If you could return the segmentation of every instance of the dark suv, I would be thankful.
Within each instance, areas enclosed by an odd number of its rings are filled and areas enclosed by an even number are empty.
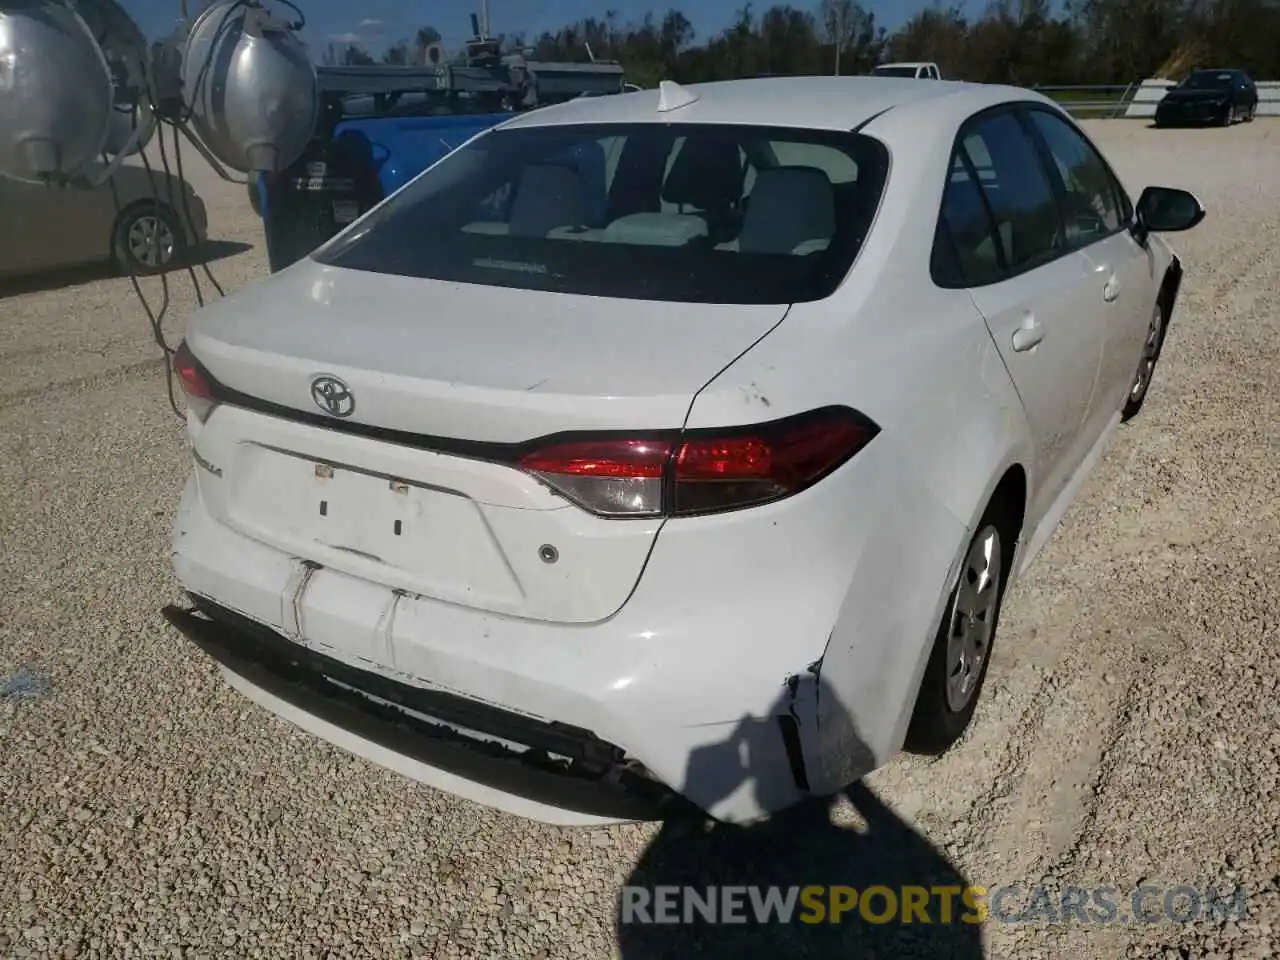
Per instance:
[[[1170,89],[1158,104],[1155,116],[1155,126],[1211,123],[1228,127],[1237,120],[1252,121],[1256,113],[1259,96],[1255,83],[1244,71],[1235,69],[1200,69],[1192,72],[1178,85]]]

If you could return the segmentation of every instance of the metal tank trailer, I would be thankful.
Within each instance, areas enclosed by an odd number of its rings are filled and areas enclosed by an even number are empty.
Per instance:
[[[225,176],[286,169],[303,152],[314,130],[320,102],[319,83],[308,52],[298,35],[304,19],[290,3],[284,7],[297,17],[283,16],[258,0],[217,0],[192,19],[180,21],[172,35],[150,44],[133,18],[116,0],[0,0],[0,176],[72,188],[103,184],[126,157],[145,148],[160,123],[172,124]]]

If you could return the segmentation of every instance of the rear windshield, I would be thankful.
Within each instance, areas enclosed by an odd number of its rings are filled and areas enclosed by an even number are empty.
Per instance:
[[[887,77],[915,78],[919,69],[914,66],[882,66],[873,68],[873,75]]]
[[[864,240],[883,191],[889,153],[879,141],[859,134],[740,126],[643,123],[631,125],[568,125],[491,131],[449,155],[336,240],[313,255],[320,263],[377,273],[587,295],[659,301],[782,304],[828,297],[848,272]]]

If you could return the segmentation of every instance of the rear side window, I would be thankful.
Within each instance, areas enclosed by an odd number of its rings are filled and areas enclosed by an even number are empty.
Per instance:
[[[993,229],[992,219],[980,184],[974,175],[977,171],[967,164],[962,153],[958,150],[953,156],[952,168],[943,196],[938,243],[941,249],[935,254],[935,273],[941,272],[945,277],[936,278],[947,286],[979,286],[998,281],[1004,272],[1003,251]]]
[[[935,282],[948,286],[977,286],[1024,272],[1051,261],[1067,252],[1057,200],[1035,144],[1013,112],[1004,111],[980,118],[963,129],[953,154],[951,173],[944,194],[939,233],[951,238],[952,250],[946,257],[934,257]],[[948,261],[954,266],[953,276],[937,270]]]
[[[1045,143],[1063,187],[1061,202],[1068,244],[1074,248],[1081,247],[1118,231],[1126,219],[1121,205],[1118,187],[1105,163],[1095,149],[1066,121],[1044,110],[1030,110],[1027,114]]]
[[[318,261],[339,267],[406,276],[598,296],[665,301],[780,304],[821,299],[831,294],[853,265],[879,203],[888,169],[888,152],[878,140],[858,134],[744,126],[643,123],[631,125],[571,125],[497,130],[481,137],[442,160],[350,231],[313,255]]]
[[[1013,113],[1000,113],[979,121],[963,138],[962,147],[979,176],[981,188],[993,217],[1006,268],[1011,273],[1018,273],[1050,261],[1065,252],[1057,203],[1052,188],[1034,145]]]

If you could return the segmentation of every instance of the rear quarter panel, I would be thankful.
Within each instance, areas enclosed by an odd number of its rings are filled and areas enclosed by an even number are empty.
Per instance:
[[[795,305],[782,325],[712,382],[694,400],[687,426],[701,428],[771,420],[830,404],[849,404],[876,421],[882,431],[866,450],[821,483],[847,487],[847,497],[824,496],[825,509],[843,513],[822,518],[831,529],[849,528],[849,536],[825,536],[815,542],[822,555],[806,555],[807,574],[821,586],[807,591],[808,602],[822,605],[821,622],[831,625],[819,673],[835,696],[811,701],[811,779],[835,789],[862,773],[869,760],[851,755],[848,744],[865,744],[877,765],[899,750],[931,645],[962,552],[997,483],[1011,464],[1030,464],[1031,437],[1021,403],[977,309],[965,291],[939,290],[929,278],[929,258],[954,129],[945,116],[880,131],[893,153],[888,187],[864,249],[844,285],[828,301]],[[892,483],[870,483],[859,471],[878,470]],[[812,519],[795,517],[798,537]],[[883,499],[866,502],[868,490]]]

